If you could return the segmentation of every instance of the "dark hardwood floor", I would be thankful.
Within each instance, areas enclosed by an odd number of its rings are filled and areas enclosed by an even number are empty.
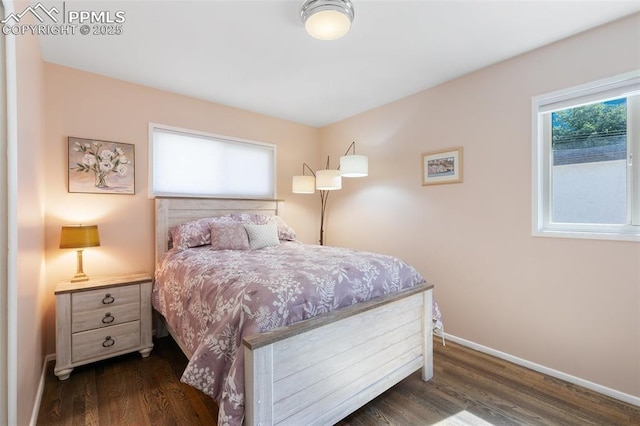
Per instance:
[[[435,377],[429,383],[422,382],[417,372],[339,423],[343,425],[566,425],[640,425],[640,408],[616,400],[449,342],[445,348],[435,340]],[[187,361],[171,337],[155,340],[155,346],[149,358],[143,359],[136,353],[77,368],[73,372],[69,380],[61,382],[53,374],[54,362],[50,363],[37,425],[216,425],[217,405],[207,396],[178,381]]]

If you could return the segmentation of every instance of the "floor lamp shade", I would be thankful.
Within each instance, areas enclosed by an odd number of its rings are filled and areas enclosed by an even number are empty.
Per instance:
[[[308,194],[312,194],[315,192],[316,184],[316,179],[312,176],[305,176],[302,175],[298,176],[293,176],[292,185],[292,192],[295,193]]]
[[[341,189],[342,180],[339,170],[321,170],[316,172],[316,189],[321,190],[337,190]]]
[[[368,157],[363,155],[347,155],[340,158],[340,174],[345,177],[363,177],[368,176]]]

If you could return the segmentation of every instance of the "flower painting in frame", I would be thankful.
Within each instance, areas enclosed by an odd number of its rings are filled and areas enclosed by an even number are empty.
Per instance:
[[[122,194],[135,194],[135,145],[130,144],[72,137],[68,137],[68,192],[89,193]]]
[[[422,186],[431,185],[453,183],[461,183],[463,178],[462,159],[462,147],[421,154],[423,162],[422,167],[423,177]]]

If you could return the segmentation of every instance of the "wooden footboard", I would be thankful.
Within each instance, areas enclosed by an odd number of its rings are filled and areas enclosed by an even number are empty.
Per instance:
[[[245,425],[303,424],[332,424],[343,418],[414,372],[421,368],[423,381],[433,377],[432,334],[432,286],[424,284],[404,291],[338,310],[331,313],[269,332],[253,335],[244,339],[245,365]]]

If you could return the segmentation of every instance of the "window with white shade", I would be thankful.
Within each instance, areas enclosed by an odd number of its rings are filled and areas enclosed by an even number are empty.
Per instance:
[[[609,79],[532,98],[533,126],[533,235],[632,240],[640,241],[640,72],[636,71]]]
[[[154,124],[150,124],[150,196],[188,196],[246,198],[275,198],[275,167],[276,145],[263,143],[181,129]]]

